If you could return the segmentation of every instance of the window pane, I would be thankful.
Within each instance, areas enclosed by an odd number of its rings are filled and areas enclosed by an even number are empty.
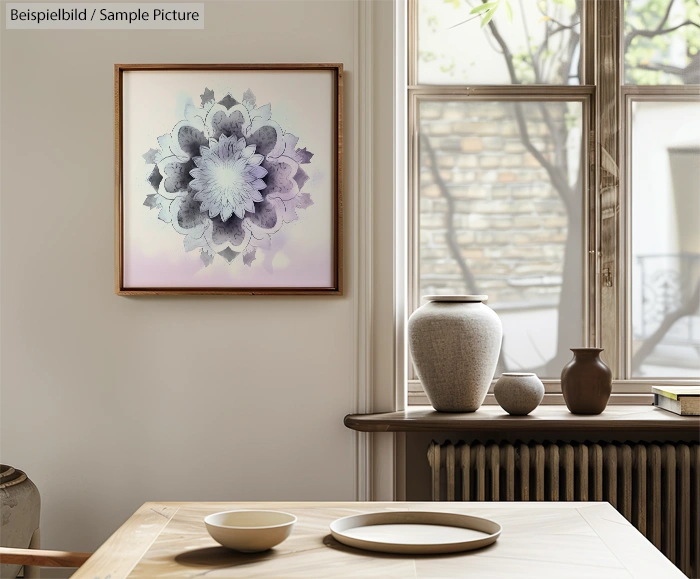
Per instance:
[[[559,377],[563,365],[572,357],[569,348],[583,345],[582,243],[581,122],[581,103],[550,102],[524,103],[423,101],[420,105],[420,294],[488,294],[490,306],[499,314],[504,326],[504,341],[498,371],[532,371],[543,377]]]
[[[632,145],[632,316],[633,342],[632,377],[700,377],[700,103],[680,102],[635,102],[633,106]]]
[[[483,5],[477,0],[418,0],[418,83],[426,84],[579,84],[580,32],[580,2],[575,0],[499,0],[488,3],[494,10],[492,20],[482,28],[481,23],[484,16],[491,16],[490,12],[470,13],[472,9]]]
[[[696,0],[625,0],[625,37],[624,41],[625,63],[625,80],[626,84],[643,85],[676,84],[700,84],[700,3]]]

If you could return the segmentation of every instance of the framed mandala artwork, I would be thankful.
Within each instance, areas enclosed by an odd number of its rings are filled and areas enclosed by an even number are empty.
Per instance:
[[[216,64],[212,65],[115,65],[115,100],[117,240],[116,291],[119,295],[167,294],[342,294],[342,64],[294,64],[242,65]]]

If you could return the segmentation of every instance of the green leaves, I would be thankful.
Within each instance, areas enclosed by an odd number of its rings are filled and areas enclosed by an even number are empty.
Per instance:
[[[509,0],[496,0],[484,3],[472,9],[469,14],[483,14],[481,21],[480,26],[483,29],[493,18],[502,2],[505,6],[505,11],[509,22],[512,22],[513,14]]]
[[[477,14],[488,10],[490,11],[498,6],[501,0],[491,2],[482,4],[474,8],[470,12],[470,14]]]
[[[506,15],[508,19],[509,22],[512,22],[513,18],[513,14],[511,5],[510,4],[509,0],[505,0]]]

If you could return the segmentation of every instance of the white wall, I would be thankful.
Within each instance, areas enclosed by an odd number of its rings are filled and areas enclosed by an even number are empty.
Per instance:
[[[0,230],[1,298],[0,459],[26,471],[42,491],[42,543],[47,548],[87,550],[97,548],[144,500],[352,500],[355,495],[354,435],[342,425],[343,415],[354,410],[357,312],[353,261],[357,244],[355,130],[356,34],[355,1],[207,1],[204,31],[6,31],[2,22],[1,57],[2,100]],[[125,298],[113,294],[113,63],[150,62],[321,62],[345,63],[345,258],[347,286],[345,297],[211,297]],[[391,9],[384,7],[374,32],[391,34]],[[390,76],[392,54],[388,51],[374,62]],[[390,244],[378,250],[383,266],[393,250]],[[377,125],[391,128],[391,114]],[[391,171],[390,161],[374,171]],[[392,212],[384,214],[390,229]],[[393,99],[390,92],[376,99]]]

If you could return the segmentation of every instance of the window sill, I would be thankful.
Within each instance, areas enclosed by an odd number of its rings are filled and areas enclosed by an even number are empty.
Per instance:
[[[404,411],[387,413],[347,415],[344,420],[345,426],[353,430],[365,432],[445,432],[498,433],[502,434],[516,431],[533,435],[554,435],[590,433],[603,431],[612,434],[627,434],[633,432],[650,432],[658,435],[667,434],[691,440],[700,440],[700,416],[680,416],[652,406],[628,405],[609,405],[602,414],[593,416],[573,415],[562,405],[541,405],[528,416],[509,416],[498,406],[484,405],[475,413],[441,413],[428,406],[414,406]]]
[[[653,404],[653,395],[650,393],[619,393],[613,392],[607,406],[613,405],[638,406],[647,406]],[[420,390],[409,390],[407,394],[407,402],[410,407],[430,406],[429,400],[419,383]],[[553,405],[564,406],[565,404],[563,396],[560,392],[546,392],[540,405]],[[483,406],[498,405],[491,389],[485,399]]]
[[[651,391],[652,384],[648,382],[635,382],[631,380],[620,381],[616,379],[613,383],[613,389],[608,406],[613,404],[627,406],[635,405],[648,406],[654,402],[654,397]],[[417,380],[408,380],[407,398],[408,406],[430,406],[430,402],[421,383]],[[564,398],[561,393],[561,386],[558,380],[546,380],[542,380],[546,392],[542,401],[543,405],[555,404],[560,406],[564,406]],[[484,405],[498,404],[493,394],[493,388],[496,383],[494,379],[484,401]],[[654,380],[654,385],[671,384],[677,383],[673,381]]]

